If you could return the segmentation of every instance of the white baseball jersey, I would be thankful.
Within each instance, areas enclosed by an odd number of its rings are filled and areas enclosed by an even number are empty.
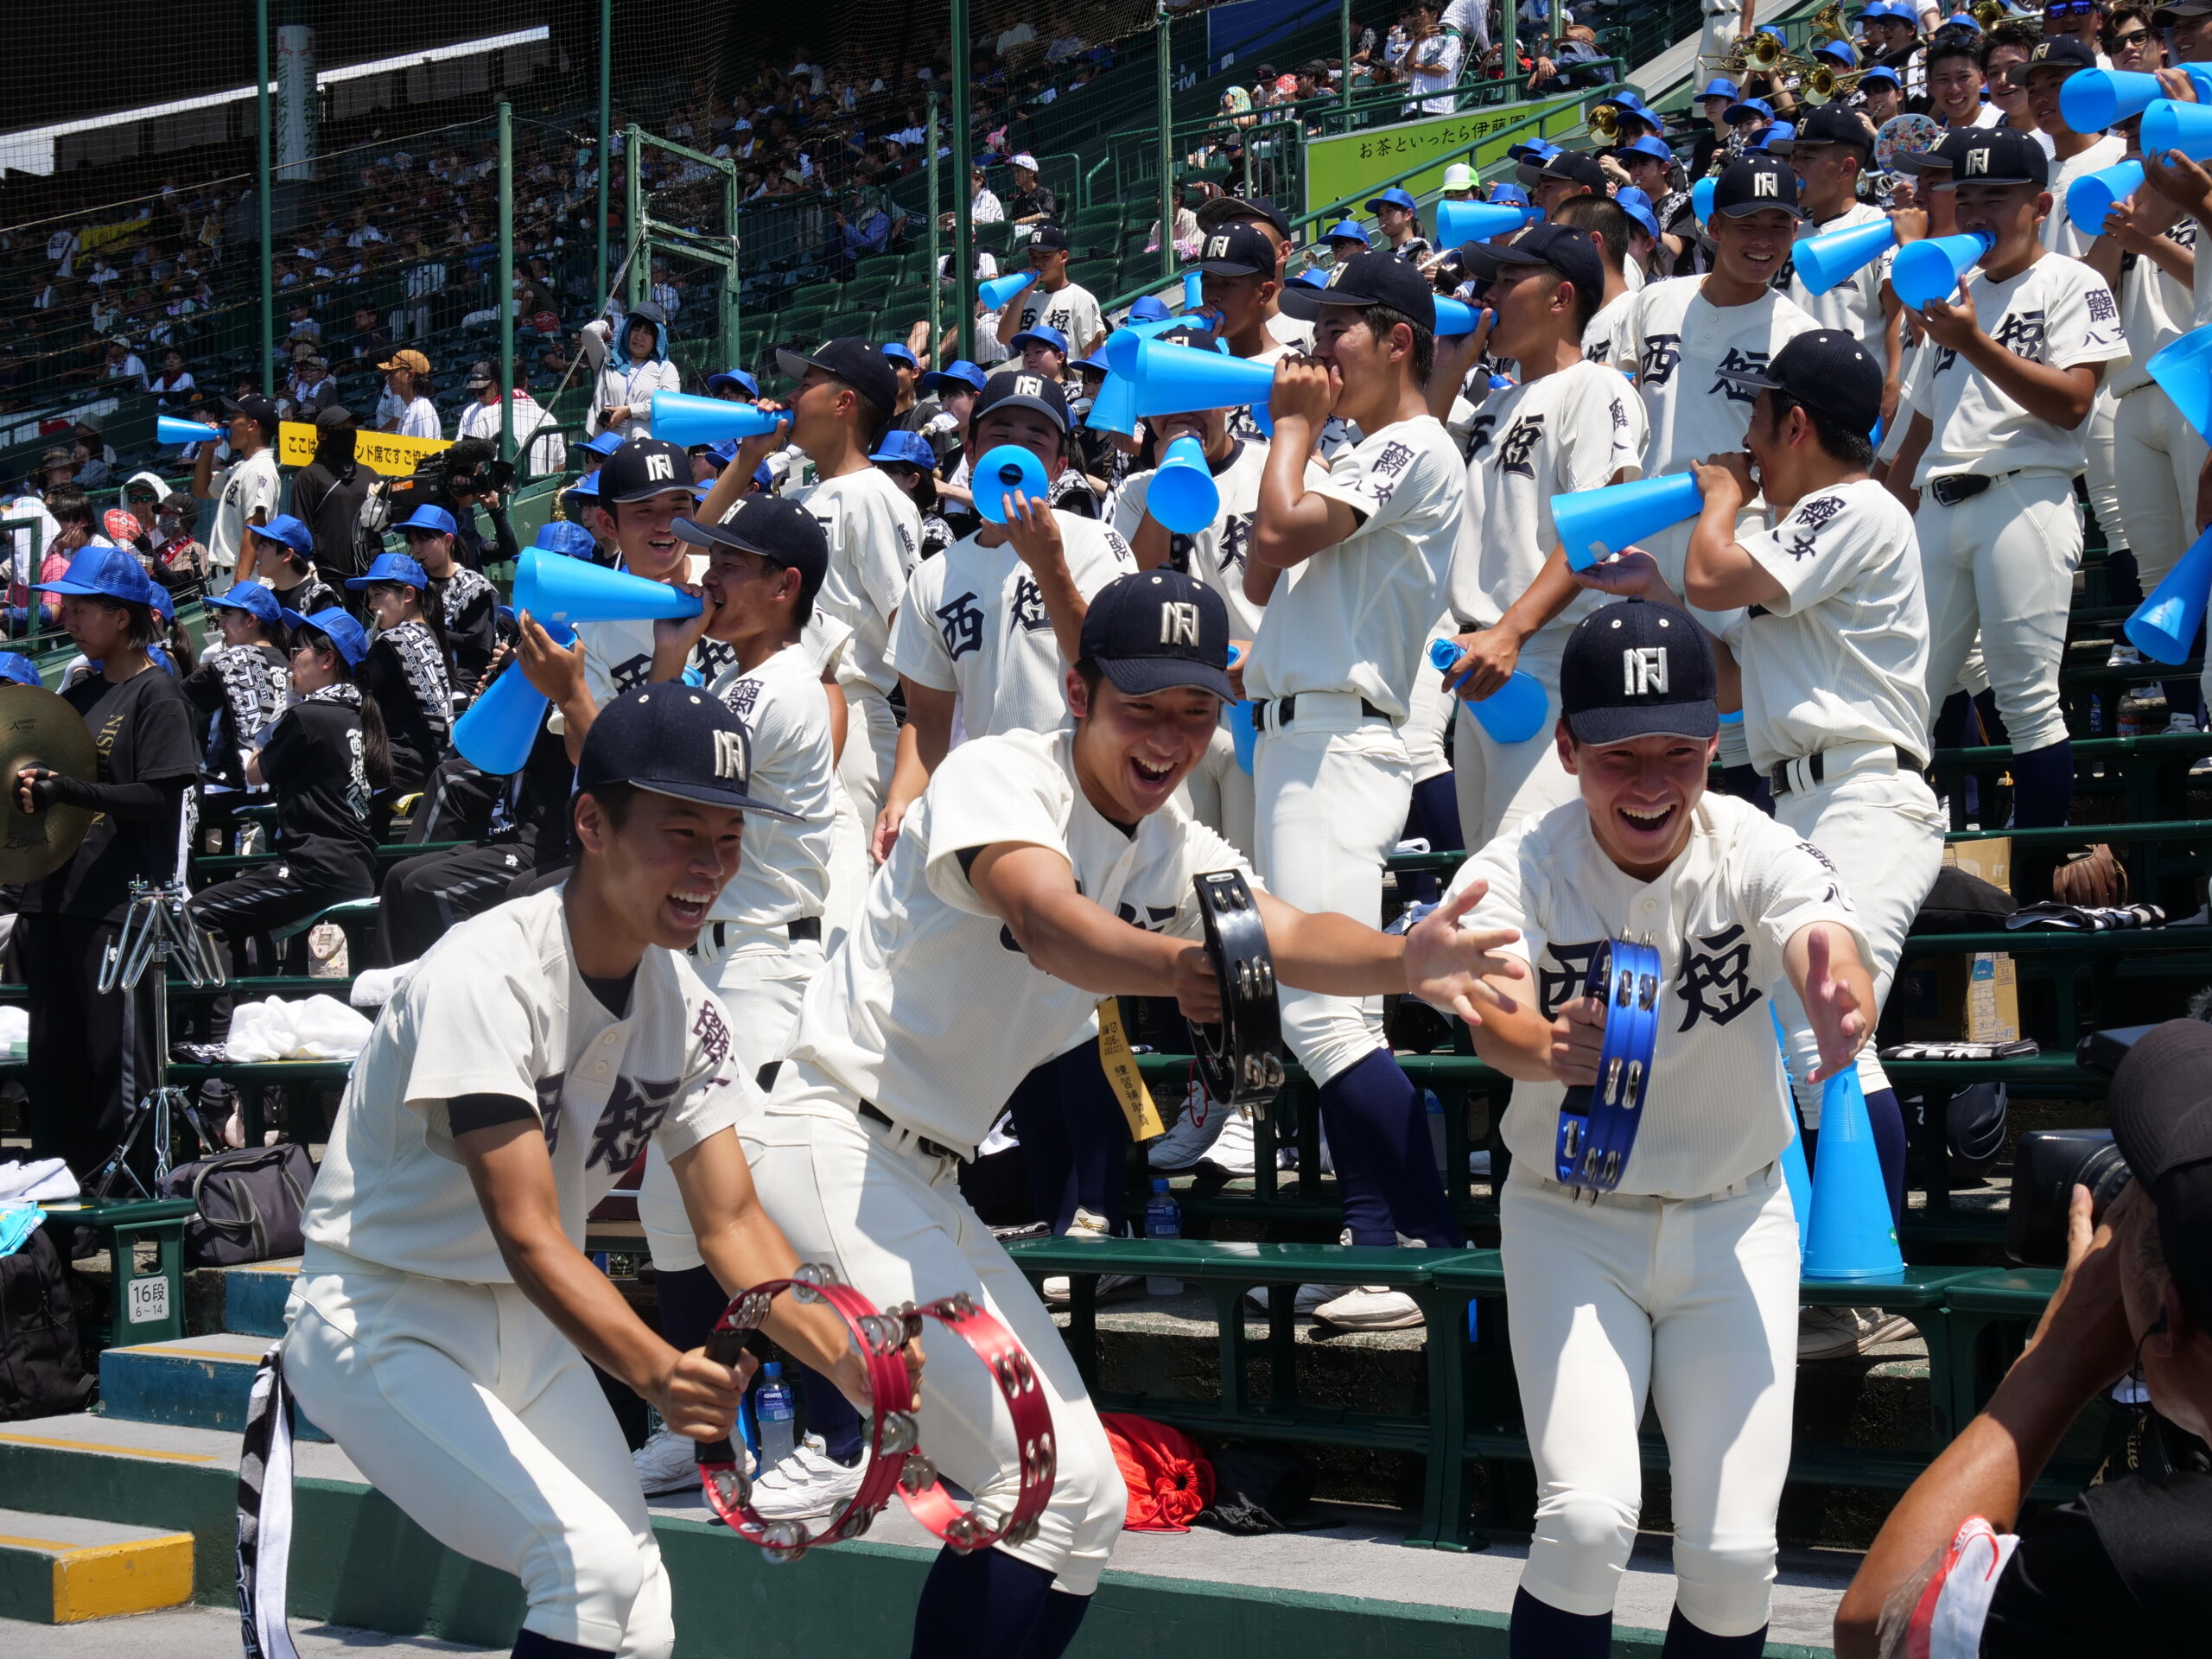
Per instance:
[[[1451,613],[1461,626],[1493,626],[1534,582],[1558,539],[1550,503],[1554,495],[1605,486],[1623,473],[1629,480],[1639,476],[1646,428],[1643,404],[1625,378],[1611,367],[1586,360],[1530,382],[1492,393],[1470,425],[1467,505],[1451,572]],[[1561,638],[1586,614],[1608,601],[1606,595],[1586,589],[1547,630]]]
[[[970,740],[947,758],[909,814],[844,943],[807,989],[790,1057],[914,1129],[970,1155],[1001,1114],[1004,1101],[1031,1069],[1084,1039],[1098,997],[1035,969],[970,886],[963,854],[1006,842],[1042,846],[1067,858],[1083,893],[1109,912],[1147,931],[1194,940],[1203,932],[1192,881],[1198,873],[1236,868],[1259,887],[1240,853],[1171,803],[1128,832],[1097,812],[1075,779],[1071,731],[1012,733]]]
[[[233,463],[219,485],[207,545],[210,565],[224,571],[235,569],[243,546],[244,533],[256,511],[265,510],[266,516],[274,518],[279,512],[283,486],[275,449],[269,448]]]
[[[1518,928],[1522,940],[1501,949],[1526,961],[1538,1005],[1548,1019],[1580,994],[1592,954],[1602,941],[1633,933],[1653,938],[1662,961],[1658,1039],[1641,1129],[1618,1191],[1683,1199],[1718,1192],[1779,1158],[1791,1134],[1779,1050],[1764,1007],[1769,988],[1785,979],[1783,949],[1799,929],[1819,920],[1844,925],[1866,950],[1848,896],[1819,852],[1747,802],[1707,792],[1695,809],[1688,845],[1661,876],[1647,884],[1621,870],[1596,842],[1585,804],[1573,799],[1508,830],[1463,864],[1449,891],[1454,895],[1479,877],[1491,885],[1465,926]],[[1551,1176],[1563,1087],[1556,1083],[1517,1083],[1501,1130],[1514,1159]]]
[[[1068,669],[1038,585],[1010,543],[987,548],[972,534],[918,567],[910,580],[893,635],[890,658],[895,671],[936,690],[959,695],[962,727],[970,737],[1017,731],[1056,732],[1070,721],[1064,678]],[[1111,581],[1136,569],[1133,553],[1118,532],[1093,520],[1054,510],[1071,580],[1086,601]]]
[[[1883,361],[1878,348],[1883,339],[1885,320],[1880,296],[1888,279],[1895,250],[1891,248],[1822,295],[1813,296],[1796,271],[1794,259],[1785,270],[1787,297],[1821,327],[1851,334]],[[1864,225],[1887,221],[1887,215],[1872,203],[1855,202],[1843,213],[1821,224],[1800,223],[1796,241]]]
[[[712,691],[744,721],[750,736],[750,793],[801,818],[797,823],[762,816],[747,816],[741,864],[710,911],[711,920],[766,925],[823,914],[829,885],[836,769],[827,696],[818,655],[804,639],[775,652],[748,674],[731,666],[713,683]]]
[[[581,1249],[587,1213],[629,1168],[650,1139],[673,1158],[734,1121],[756,1092],[741,1068],[728,1065],[731,1039],[715,998],[681,957],[657,946],[645,949],[624,1017],[611,1014],[577,974],[560,887],[502,905],[449,930],[384,1010],[353,1068],[304,1217],[308,1243],[390,1270],[484,1285],[512,1282],[450,1134],[447,1103],[454,1096],[489,1092],[533,1105],[551,1154],[564,1232]]]
[[[2067,191],[2077,179],[2119,164],[2129,152],[2126,141],[2115,134],[2101,136],[2082,152],[2058,164],[2048,187],[2052,197],[2052,207],[2040,228],[2041,242],[2047,251],[2076,259],[2082,257],[2095,238],[2094,227],[2076,226],[2065,208]]]
[[[1929,752],[1929,710],[1926,684],[1929,636],[1919,551],[1911,515],[1884,486],[1867,478],[1817,492],[1801,500],[1774,530],[1752,537],[1744,544],[1762,569],[1784,587],[1789,596],[1777,606],[1751,606],[1735,649],[1742,668],[1745,733],[1754,766],[1765,773],[1783,761],[1834,747],[1870,742],[1896,744],[1923,761]]]
[[[601,705],[649,678],[655,652],[653,623],[650,619],[577,623],[574,629],[585,651],[586,684],[595,703]],[[675,580],[695,584],[702,579],[709,562],[702,553],[686,554]],[[702,639],[702,647],[715,643]]]
[[[1267,326],[1269,334],[1278,344],[1300,353],[1310,352],[1313,343],[1312,325],[1279,311],[1268,319]]]
[[[887,659],[891,621],[912,572],[919,562],[920,519],[918,508],[882,469],[871,466],[792,494],[823,526],[830,543],[830,564],[817,599],[822,609],[853,631],[839,670],[840,683],[849,688],[863,684],[887,696],[898,680]]]
[[[2147,363],[2158,352],[2192,327],[2193,297],[2189,289],[2174,279],[2147,256],[2125,254],[2119,303],[2131,354],[2114,363],[2107,372],[2101,389],[2116,398],[2152,382]],[[2198,227],[2195,219],[2182,218],[2164,235],[2192,252],[2196,249]]]
[[[1630,289],[1602,305],[1586,329],[1580,344],[1586,360],[1633,371],[1634,360],[1625,355],[1621,334],[1637,290]]]
[[[1082,285],[1071,280],[1057,291],[1045,292],[1039,281],[1022,291],[1018,302],[1020,307],[1018,333],[1030,331],[1040,324],[1059,330],[1068,340],[1070,359],[1080,357],[1104,329],[1101,310],[1094,296]]]
[[[1230,461],[1211,474],[1221,499],[1219,511],[1211,524],[1193,534],[1170,532],[1171,564],[1209,586],[1222,597],[1229,611],[1230,637],[1246,640],[1255,639],[1264,608],[1244,597],[1243,576],[1254,518],[1268,452],[1267,442],[1257,438],[1237,438]],[[1113,526],[1125,539],[1133,540],[1146,516],[1153,470],[1131,474],[1121,486]],[[1319,470],[1309,467],[1309,480]]]
[[[1955,353],[1931,342],[1923,357],[1914,397],[1916,411],[1928,416],[1934,429],[1913,482],[1923,488],[1934,477],[1966,473],[1995,476],[2032,467],[2079,474],[2086,467],[2084,428],[2062,429],[2034,416]],[[2130,353],[2116,300],[2096,271],[2074,259],[2046,253],[2007,283],[1993,283],[1976,271],[1967,277],[1980,326],[1996,343],[2028,359],[2059,367],[2121,360]]]
[[[1819,326],[1788,297],[1770,290],[1746,306],[1715,307],[1703,297],[1701,277],[1679,277],[1648,284],[1634,296],[1627,321],[1620,331],[1620,368],[1634,370],[1651,430],[1643,471],[1649,478],[1688,470],[1690,461],[1741,450],[1757,393],[1732,377],[1738,373],[1763,372],[1773,353],[1789,340]]]
[[[1274,590],[1245,670],[1246,691],[1255,700],[1311,691],[1356,693],[1397,720],[1410,713],[1413,681],[1429,630],[1439,615],[1465,505],[1467,474],[1442,423],[1427,414],[1385,426],[1334,458],[1328,479],[1312,489],[1352,508],[1358,520],[1351,536],[1293,568]]]

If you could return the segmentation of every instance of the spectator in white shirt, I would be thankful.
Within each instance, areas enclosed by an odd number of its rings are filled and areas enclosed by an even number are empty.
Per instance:
[[[1025,21],[1017,21],[1004,30],[996,37],[995,47],[996,54],[1002,59],[1014,48],[1033,42],[1038,38],[1034,28]]]
[[[388,398],[379,404],[380,429],[397,435],[435,439],[442,435],[437,411],[425,393],[432,369],[427,358],[418,351],[405,349],[396,352],[391,359],[379,365],[387,377]]]
[[[985,185],[983,169],[978,167],[971,169],[970,219],[973,225],[1002,222],[1006,217],[1004,207],[998,196]]]
[[[550,476],[566,470],[566,443],[556,429],[533,443],[533,435],[550,417],[530,394],[525,385],[517,383],[512,396],[512,429],[514,450],[521,475],[527,477]],[[478,437],[497,445],[500,431],[504,387],[494,364],[481,360],[473,365],[466,384],[474,398],[458,417],[454,436],[457,441]]]
[[[128,340],[119,337],[111,340],[107,346],[104,367],[105,378],[111,381],[136,381],[142,389],[145,387],[148,377],[144,363],[131,349]]]

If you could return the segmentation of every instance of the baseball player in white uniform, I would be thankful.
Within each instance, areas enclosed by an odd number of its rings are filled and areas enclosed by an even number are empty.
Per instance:
[[[1817,1080],[1847,1065],[1870,1031],[1872,1001],[1859,919],[1824,858],[1750,804],[1705,791],[1716,742],[1715,669],[1703,634],[1686,612],[1634,599],[1600,607],[1578,623],[1563,655],[1558,745],[1580,798],[1528,819],[1473,855],[1453,880],[1454,894],[1488,886],[1474,918],[1520,934],[1529,979],[1496,987],[1512,1011],[1485,1010],[1472,1039],[1481,1057],[1519,1082],[1501,1128],[1513,1161],[1499,1205],[1512,1353],[1540,1490],[1535,1526],[1512,1615],[1514,1651],[1591,1659],[1610,1653],[1612,1602],[1637,1531],[1641,1491],[1640,1422],[1649,1397],[1668,1440],[1677,1590],[1665,1651],[1679,1659],[1750,1659],[1762,1651],[1775,1567],[1775,1517],[1789,1459],[1800,1239],[1779,1160],[1791,1133],[1777,1048],[1758,1001],[1785,981],[1802,1000],[1819,1043]],[[1638,1135],[1615,1191],[1590,1196],[1554,1180],[1560,1107],[1567,1087],[1596,1082],[1606,1006],[1581,994],[1593,951],[1608,938],[1648,937],[1662,962],[1656,1055]]]
[[[1243,677],[1258,729],[1255,765],[1256,862],[1273,888],[1294,903],[1374,923],[1380,918],[1383,868],[1402,833],[1412,793],[1412,767],[1400,729],[1413,709],[1413,683],[1443,595],[1466,500],[1465,468],[1444,426],[1428,410],[1426,389],[1433,362],[1433,292],[1410,263],[1374,251],[1334,267],[1326,289],[1292,287],[1285,305],[1316,321],[1315,355],[1281,360],[1268,407],[1277,432],[1264,467],[1244,578],[1247,598],[1267,607]],[[1435,1246],[1460,1241],[1436,1169],[1421,1096],[1398,1066],[1382,1034],[1382,1006],[1313,988],[1284,992],[1281,1004],[1286,1039],[1315,1084],[1353,1243],[1389,1244],[1402,1235]],[[1372,1329],[1417,1324],[1420,1313],[1401,1293],[1358,1287],[1313,1309],[1333,1323]],[[1309,480],[1306,462],[1319,426],[1332,413],[1354,423],[1365,436],[1334,459],[1325,482]]]
[[[964,1555],[942,1551],[922,1594],[912,1652],[922,1659],[989,1653],[1057,1659],[1079,1624],[1126,1514],[1114,1452],[1056,1326],[1008,1256],[960,1195],[957,1176],[1025,1073],[1082,1035],[1101,996],[1174,995],[1194,1018],[1218,1016],[1217,981],[1203,948],[1192,880],[1201,872],[1245,868],[1235,850],[1172,804],[1177,788],[1206,749],[1226,696],[1227,613],[1218,596],[1189,577],[1160,569],[1123,577],[1093,596],[1066,690],[1073,729],[977,736],[951,753],[910,811],[847,939],[806,993],[791,1053],[742,1133],[764,1201],[808,1259],[827,1262],[880,1306],[966,1293],[1001,1319],[1026,1347],[1052,1407],[1058,1470],[1052,1498],[1031,1541]],[[1441,911],[1399,943],[1338,915],[1304,913],[1262,890],[1256,894],[1280,982],[1358,995],[1400,986],[1476,1014],[1477,973],[1518,969],[1490,952],[1507,937],[1461,930]],[[1002,1515],[1018,1482],[1019,1454],[994,1382],[971,1351],[940,1344],[923,1379],[919,1439],[942,1471],[976,1497],[987,1516]]]
[[[1043,325],[1057,329],[1068,340],[1071,359],[1090,357],[1103,343],[1107,329],[1096,296],[1066,275],[1072,246],[1065,231],[1056,224],[1039,226],[1027,247],[1028,261],[1040,274],[1000,315],[996,335],[1001,344],[1010,345],[1014,337]]]
[[[1797,241],[1865,225],[1885,223],[1887,216],[1878,206],[1858,200],[1858,188],[1872,162],[1873,136],[1859,114],[1837,103],[1812,111],[1798,122],[1794,137],[1771,143],[1768,151],[1785,156],[1801,181],[1801,207],[1807,217],[1796,233]],[[1853,334],[1884,365],[1886,386],[1885,410],[1893,409],[1900,380],[1903,349],[1902,308],[1888,283],[1892,253],[1885,252],[1821,296],[1810,294],[1791,261],[1787,292],[1789,300],[1822,327]]]
[[[1456,784],[1466,846],[1481,847],[1529,810],[1541,810],[1572,796],[1574,788],[1548,737],[1558,714],[1560,656],[1573,625],[1602,601],[1576,588],[1550,515],[1552,497],[1640,477],[1646,423],[1643,404],[1619,372],[1585,359],[1580,344],[1605,285],[1601,257],[1586,234],[1565,227],[1540,225],[1508,248],[1487,252],[1497,269],[1483,297],[1497,318],[1484,342],[1471,337],[1461,351],[1488,349],[1514,359],[1522,373],[1521,384],[1491,393],[1470,426],[1467,463],[1468,503],[1452,567],[1450,600],[1462,657],[1447,675],[1464,701],[1489,697],[1517,670],[1534,677],[1546,690],[1548,717],[1539,735],[1511,745],[1496,742],[1463,701],[1454,740]]]
[[[760,1207],[733,1124],[760,1101],[714,995],[683,960],[738,863],[745,818],[775,811],[747,793],[747,735],[739,719],[704,690],[652,685],[622,694],[599,711],[580,763],[574,829],[582,850],[568,882],[488,911],[448,931],[385,1009],[352,1075],[305,1217],[306,1255],[289,1307],[281,1371],[303,1408],[382,1492],[448,1548],[519,1577],[529,1605],[514,1652],[533,1659],[668,1656],[674,1647],[668,1586],[621,1434],[587,1357],[651,1402],[677,1432],[706,1441],[728,1433],[747,1371],[674,1349],[647,1328],[581,1249],[586,1214],[651,1141],[667,1157],[707,1262],[728,1291],[790,1274],[800,1260]],[[863,1373],[836,1317],[779,1297],[768,1319],[777,1339],[859,1394]]]
[[[1930,302],[1923,314],[1929,342],[1915,379],[1914,413],[1889,481],[1915,511],[1930,626],[1930,699],[1948,693],[1979,632],[1989,677],[2013,750],[2014,823],[2022,828],[2067,823],[2073,787],[2073,760],[2056,685],[2075,574],[2083,543],[2070,480],[2085,467],[2083,433],[2105,366],[2130,353],[2114,296],[2089,267],[2044,248],[2037,227],[2051,209],[2046,157],[2030,135],[1987,128],[1945,141],[1955,164],[1948,184],[1959,232],[1987,231],[1996,243],[1954,299]],[[2033,896],[2041,882],[2026,871],[2015,891]]]

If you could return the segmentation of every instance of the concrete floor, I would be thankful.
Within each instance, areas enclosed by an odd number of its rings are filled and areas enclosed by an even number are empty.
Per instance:
[[[0,1620],[0,1650],[20,1659],[236,1659],[241,1649],[239,1620],[234,1610],[192,1606],[153,1613],[58,1626]],[[412,1638],[319,1624],[295,1624],[293,1639],[302,1659],[331,1659],[351,1653],[375,1654],[384,1659],[432,1659],[433,1656],[474,1655],[492,1651],[426,1638]]]

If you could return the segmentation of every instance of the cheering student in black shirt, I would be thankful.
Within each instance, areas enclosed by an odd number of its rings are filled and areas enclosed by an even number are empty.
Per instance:
[[[241,945],[246,938],[301,920],[343,900],[367,896],[376,890],[372,797],[391,779],[391,753],[378,705],[365,697],[353,677],[371,651],[368,635],[351,615],[335,607],[306,616],[286,613],[294,635],[289,657],[292,699],[246,762],[249,781],[269,786],[276,801],[276,862],[206,889],[192,899],[191,912],[203,925]]]
[[[429,602],[429,578],[420,563],[410,556],[387,553],[378,556],[362,576],[348,580],[347,588],[365,591],[374,632],[359,678],[365,690],[378,702],[389,738],[391,760],[391,798],[420,791],[448,749],[452,717],[449,662],[441,615]],[[380,813],[377,826],[379,839],[385,819]]]
[[[280,642],[284,631],[281,607],[273,592],[257,582],[247,580],[204,601],[215,620],[220,641],[181,681],[185,693],[201,718],[208,717],[201,754],[203,787],[200,820],[202,827],[226,826],[248,784],[245,772],[246,754],[259,746],[261,733],[285,709],[290,685],[286,652]]]
[[[472,696],[486,673],[496,643],[497,591],[486,577],[456,560],[456,519],[443,507],[427,504],[416,507],[407,519],[393,527],[404,534],[410,556],[423,569],[429,583],[425,610],[436,612],[442,623],[448,656],[452,690],[464,697]]]
[[[266,524],[248,526],[245,534],[255,567],[253,579],[264,582],[272,590],[282,608],[303,614],[341,605],[341,596],[317,575],[313,532],[299,518],[286,514],[272,518]]]
[[[81,550],[63,575],[41,589],[63,595],[61,623],[87,659],[102,664],[62,693],[91,729],[98,755],[97,782],[86,784],[43,768],[25,766],[17,774],[17,807],[33,814],[60,804],[95,813],[85,840],[61,869],[22,888],[17,935],[31,1004],[28,1079],[34,1157],[60,1156],[81,1179],[92,1174],[124,1136],[127,1112],[156,1077],[154,977],[145,976],[135,990],[100,995],[97,983],[105,956],[116,944],[134,879],[167,882],[178,874],[184,795],[198,772],[190,707],[177,679],[156,667],[147,653],[159,630],[154,585],[129,551],[99,545]],[[142,1145],[141,1178],[149,1175],[154,1147]]]

